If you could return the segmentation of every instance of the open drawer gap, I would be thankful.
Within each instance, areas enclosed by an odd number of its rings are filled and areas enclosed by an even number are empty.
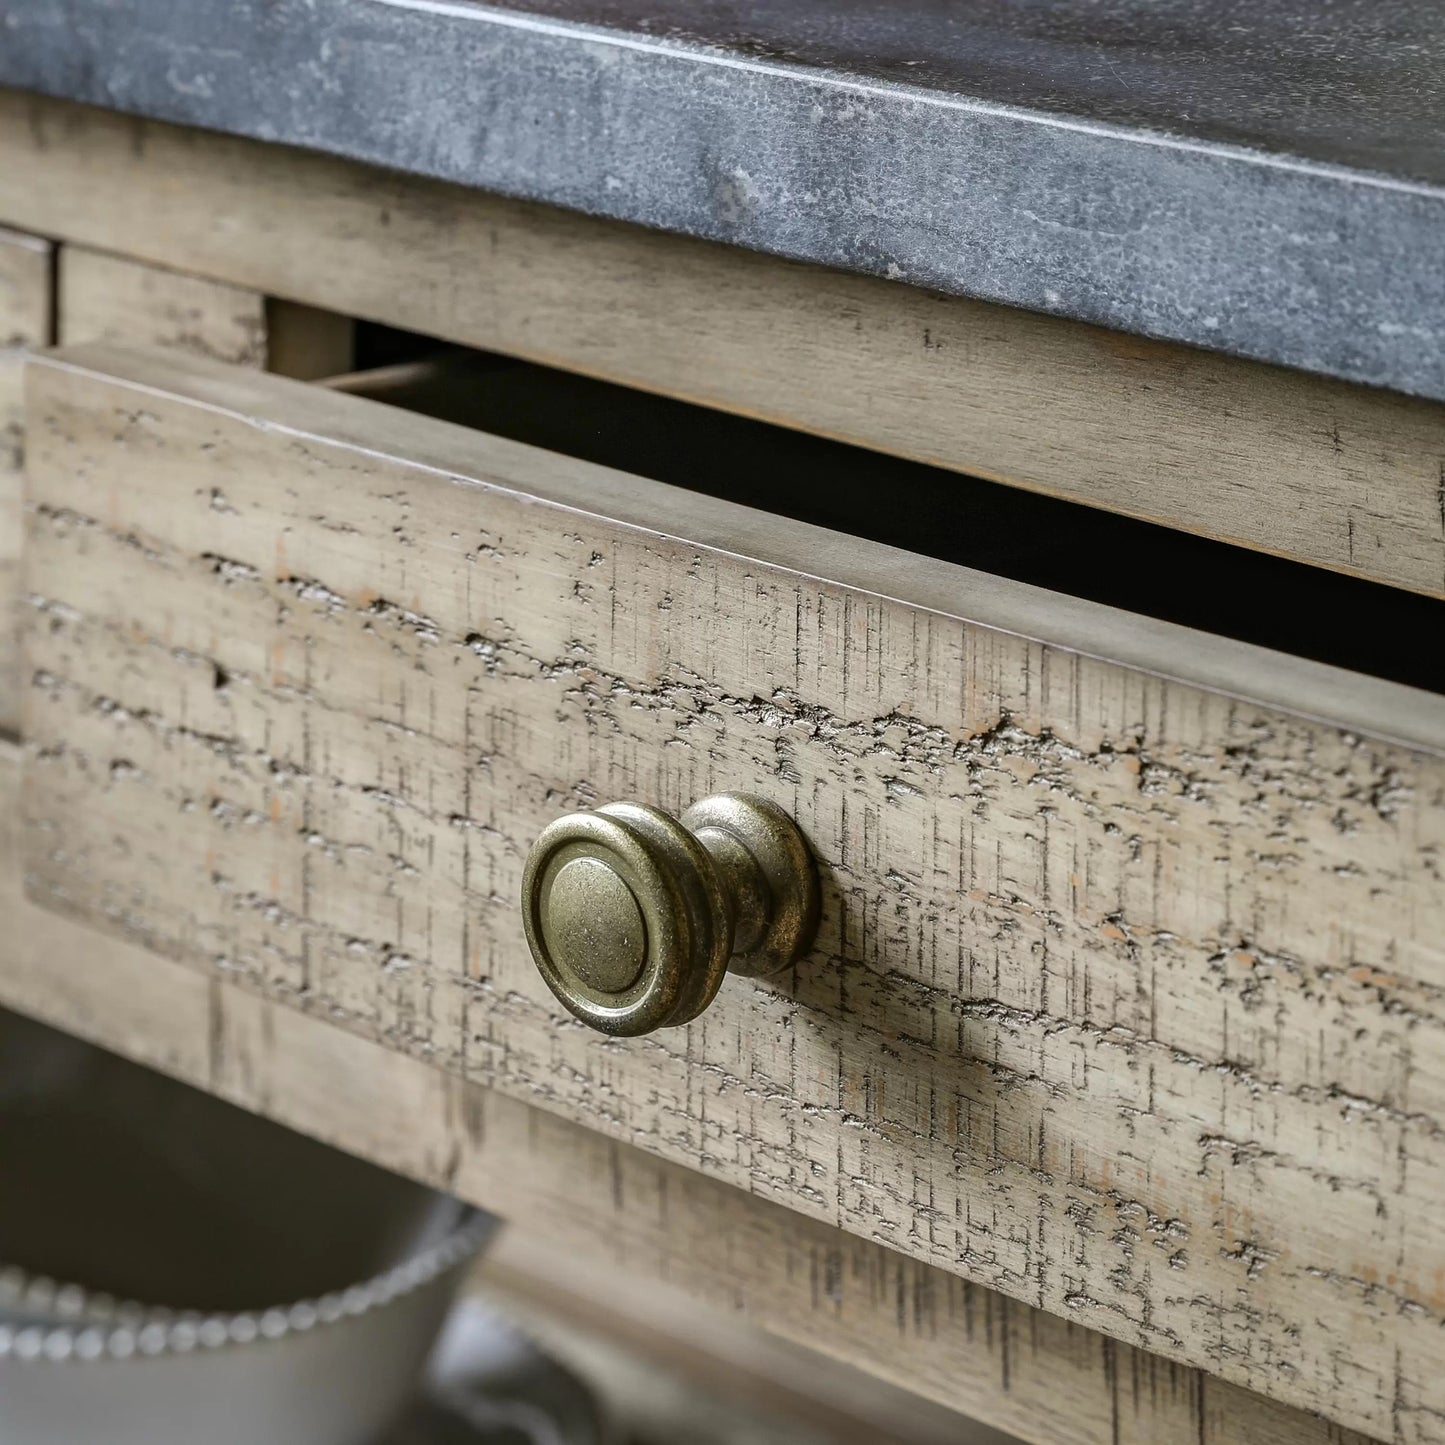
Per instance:
[[[407,358],[326,382],[336,389],[711,496],[1120,609],[1431,691],[1445,693],[1445,650],[1428,642],[1445,623],[1445,602],[1030,491],[900,459],[777,426],[511,358],[437,345],[402,333],[382,337],[372,353]]]

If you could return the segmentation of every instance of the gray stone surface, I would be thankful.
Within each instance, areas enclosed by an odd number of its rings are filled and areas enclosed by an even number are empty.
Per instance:
[[[444,0],[0,0],[0,83],[339,154],[479,187],[1445,399],[1445,25],[1433,0],[525,0],[508,9]]]

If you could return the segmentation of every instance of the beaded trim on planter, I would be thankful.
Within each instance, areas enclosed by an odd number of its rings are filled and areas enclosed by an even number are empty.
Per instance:
[[[495,1217],[475,1211],[443,1240],[367,1281],[319,1297],[257,1311],[212,1314],[173,1310],[87,1292],[83,1287],[24,1274],[18,1267],[0,1265],[0,1311],[45,1315],[44,1321],[0,1322],[0,1359],[59,1362],[146,1357],[249,1344],[333,1324],[367,1313],[428,1284],[480,1251],[495,1227]]]

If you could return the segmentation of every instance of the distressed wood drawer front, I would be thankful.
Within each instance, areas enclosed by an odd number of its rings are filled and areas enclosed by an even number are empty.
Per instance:
[[[414,1058],[38,907],[23,898],[15,847],[19,818],[20,748],[0,740],[0,907],[9,925],[0,935],[0,1002],[387,1167],[453,1192],[547,1240],[559,1267],[583,1272],[605,1260],[641,1284],[683,1291],[706,1310],[717,1308],[1038,1445],[1362,1445],[1366,1438],[1237,1386],[1149,1355],[741,1191]]]
[[[1063,599],[318,388],[215,365],[95,348],[30,366],[25,857],[31,897],[407,1053],[1091,1326],[1389,1439],[1445,1439],[1445,1000],[1445,723],[1439,698]],[[567,1017],[534,972],[516,902],[525,852],[542,825],[567,809],[625,797],[676,809],[723,787],[764,793],[790,809],[814,841],[825,879],[818,949],[780,981],[731,980],[695,1024],[635,1040],[605,1040]]]

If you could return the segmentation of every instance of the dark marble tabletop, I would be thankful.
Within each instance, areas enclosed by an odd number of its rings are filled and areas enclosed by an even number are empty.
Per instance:
[[[321,150],[574,208],[1445,399],[1445,14],[1433,0],[515,0],[506,8],[438,0],[0,0],[0,83]]]
[[[1146,127],[1167,135],[1252,147],[1260,151],[1375,171],[1432,185],[1445,185],[1445,10],[1431,0],[1348,0],[1334,4],[1294,0],[960,0],[599,0],[514,0],[513,10],[716,48],[753,59],[824,70],[1125,127]]]

